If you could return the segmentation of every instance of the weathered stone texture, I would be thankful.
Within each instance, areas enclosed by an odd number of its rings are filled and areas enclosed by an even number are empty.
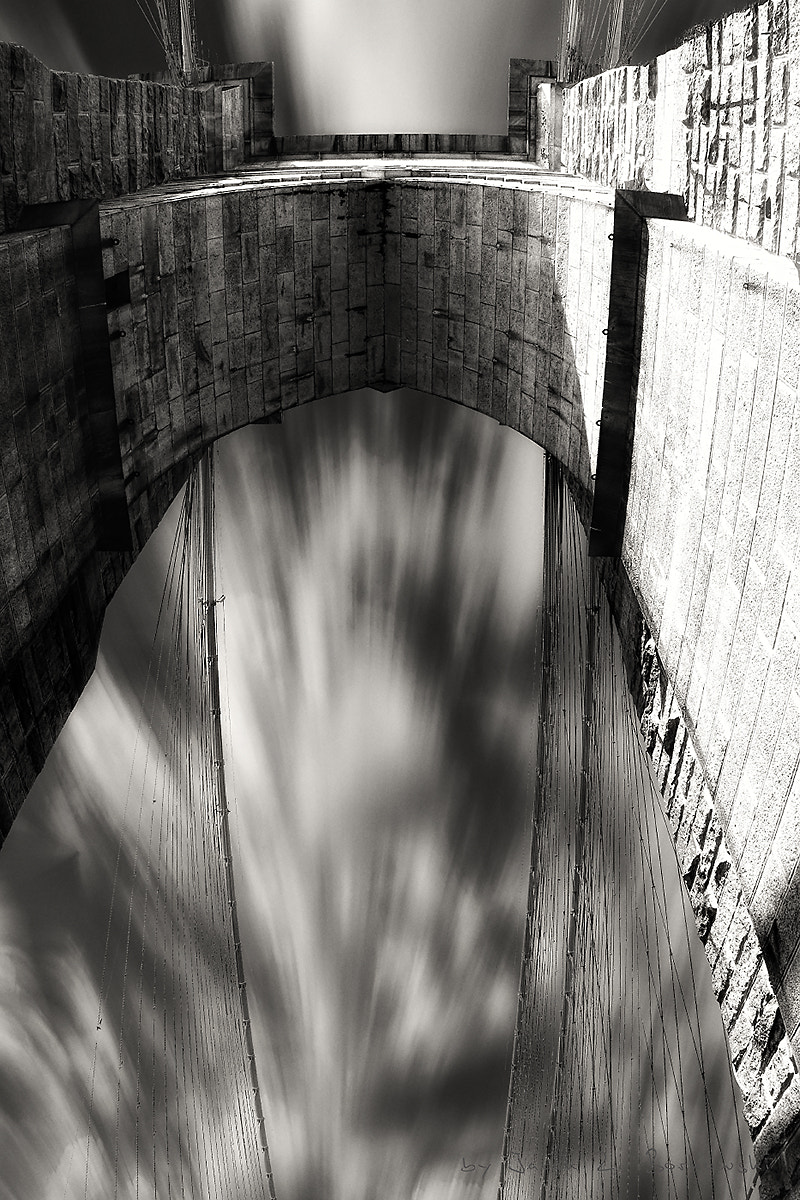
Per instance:
[[[609,197],[571,182],[525,176],[497,180],[474,163],[371,169],[310,166],[284,180],[279,165],[223,183],[177,183],[101,206],[104,276],[128,275],[131,301],[107,312],[123,470],[136,551],[153,531],[197,454],[218,436],[249,422],[271,419],[300,402],[355,387],[410,385],[486,412],[540,442],[563,463],[584,513],[595,468],[611,262]],[[682,681],[689,629],[700,631],[707,613],[702,601],[714,576],[713,541],[704,557],[695,553],[712,513],[735,529],[778,529],[778,512],[759,501],[758,477],[779,471],[769,437],[761,436],[772,381],[789,362],[768,341],[762,363],[758,339],[773,299],[735,292],[737,275],[718,246],[704,245],[697,260],[690,227],[651,222],[639,420],[648,433],[636,441],[626,564],[674,679]],[[775,997],[747,904],[752,861],[722,822],[731,815],[706,784],[672,695],[663,714],[650,703],[650,742],[701,935],[712,963],[760,1156],[782,1145],[775,1131],[796,1098],[791,1044],[784,1034],[757,1039]],[[75,531],[86,557],[67,576],[85,622],[76,656],[42,683],[45,657],[21,642],[10,675],[21,694],[6,727],[10,789],[21,796],[35,771],[46,746],[66,714],[47,708],[53,693],[73,702],[92,663],[103,608],[128,560],[93,554],[92,485],[82,476],[84,524]],[[13,554],[27,573],[15,582],[13,620],[63,642],[64,630],[39,596],[40,557],[46,563],[56,529],[37,545],[28,523],[12,510]],[[746,405],[759,421],[752,438],[719,392],[729,377],[730,320]],[[678,354],[668,338],[666,296],[701,334]],[[36,291],[18,254],[8,302]],[[631,650],[640,627],[638,607],[630,602],[620,622]],[[770,625],[781,635],[780,575],[770,591]],[[711,472],[730,477],[732,499],[716,501]],[[785,440],[791,406],[785,386],[775,437]],[[36,355],[25,321],[17,325],[28,370]],[[733,595],[743,559],[737,549],[726,594]],[[687,494],[685,545],[673,539]],[[712,451],[717,444],[736,446],[721,466]],[[750,643],[740,637],[735,653],[746,664]],[[31,472],[36,457],[29,447],[19,473]],[[751,606],[760,605],[767,589],[753,586]],[[680,636],[655,618],[667,611]],[[18,657],[28,674],[12,676]],[[611,590],[622,597],[621,576]]]
[[[123,194],[171,179],[196,177],[206,170],[205,132],[202,99],[198,91],[136,80],[115,80],[51,71],[23,47],[0,42],[0,184],[3,202],[0,208],[0,232],[14,228],[20,208],[26,204]]]
[[[652,187],[655,96],[649,67],[624,68],[591,77],[580,84],[565,90],[563,119],[562,152],[565,169],[599,180],[608,180],[618,187],[637,188]],[[684,189],[666,187],[660,190],[680,192]]]
[[[149,537],[200,451],[218,436],[316,397],[363,386],[412,386],[476,408],[532,437],[563,463],[584,518],[593,492],[609,294],[611,198],[607,188],[533,172],[523,163],[374,161],[389,153],[496,153],[498,140],[367,135],[277,142],[252,115],[269,90],[259,71],[229,97],[142,80],[113,81],[49,72],[25,50],[0,46],[0,174],[4,228],[11,229],[21,204],[100,194],[104,276],[130,279],[130,301],[107,311],[122,462],[135,550]],[[792,1046],[800,1037],[800,812],[796,779],[800,740],[799,455],[800,288],[776,259],[693,226],[651,221],[633,462],[623,562],[604,565],[669,822],[723,1011],[761,1167],[762,1197],[790,1194],[800,1151],[800,1087]],[[96,552],[96,486],[86,468],[82,361],[68,231],[0,236],[0,393],[6,419],[0,445],[0,634],[4,829],[9,824],[92,667],[104,607],[131,558]],[[796,254],[795,27],[777,3],[727,18],[648,67],[624,69],[572,89],[565,110],[574,166],[602,181],[683,191],[696,218],[785,253]],[[220,182],[184,182],[207,168],[210,136],[215,167],[230,169],[250,154],[359,153],[362,163],[289,165],[275,161]],[[522,62],[513,76],[510,145],[520,150],[522,96],[533,67]],[[659,647],[640,658],[642,614]]]
[[[555,78],[555,64],[549,60],[511,59],[509,69],[508,96],[508,126],[507,153],[535,159],[540,167],[560,169],[561,109],[560,88],[554,106],[552,88]],[[543,106],[547,108],[547,114],[542,112]]]
[[[779,996],[789,1036],[799,1046],[800,1008],[795,979],[800,923],[797,919],[795,866],[800,859],[795,783],[800,743],[800,710],[794,694],[800,660],[799,615],[790,600],[791,581],[798,568],[796,519],[783,513],[797,481],[798,372],[797,276],[777,259],[755,250],[732,260],[717,236],[692,227],[650,222],[651,265],[646,298],[643,359],[649,364],[640,381],[631,491],[623,557],[675,692],[669,719],[689,727],[693,776],[714,800],[729,862],[728,880],[736,879]],[[782,532],[791,527],[789,548]],[[664,316],[667,295],[672,319]]]
[[[280,158],[307,157],[323,155],[338,155],[355,157],[397,155],[450,155],[505,156],[509,154],[509,139],[505,135],[426,133],[358,133],[360,134],[274,135],[263,155]]]
[[[206,166],[209,174],[235,169],[247,160],[274,153],[274,95],[273,64],[265,61],[239,64],[206,65],[196,71],[190,90],[199,96],[201,117],[204,134]],[[156,101],[173,98],[176,91],[168,71],[133,76],[142,81],[167,85],[169,91],[154,93]]]
[[[386,179],[326,179],[318,168],[301,189],[280,184],[280,173],[222,188],[200,185],[179,195],[147,196],[104,206],[101,219],[105,239],[105,274],[130,273],[132,303],[109,316],[125,477],[134,519],[147,537],[155,523],[146,511],[153,498],[150,485],[168,466],[196,453],[219,435],[316,397],[363,386],[412,386],[476,408],[538,440],[562,461],[583,493],[590,491],[595,460],[610,262],[610,208],[582,198],[580,192],[539,187],[531,180],[516,187],[495,185],[452,165],[463,181],[400,179],[389,167]]]
[[[641,717],[643,734],[663,796],[665,814],[672,833],[679,862],[712,973],[712,980],[728,1035],[734,1072],[742,1093],[764,1195],[786,1196],[785,1129],[800,1110],[800,1076],[792,1042],[785,1029],[786,997],[777,978],[770,972],[742,890],[741,879],[719,815],[717,802],[707,784],[675,690],[659,660],[654,639],[643,630],[641,673],[647,682]]]
[[[123,565],[118,556],[94,554],[97,487],[87,474],[81,349],[70,232],[65,226],[50,230],[0,237],[0,298],[4,335],[0,340],[0,407],[5,434],[0,441],[0,654],[4,666],[0,712],[0,763],[2,767],[1,831],[6,832],[93,668],[98,638],[107,601],[123,576]]]
[[[619,187],[632,186],[682,194],[692,219],[755,242],[777,253],[798,257],[798,192],[800,185],[800,7],[795,0],[770,1],[729,14],[708,26],[697,26],[679,47],[642,66],[623,67],[588,79],[564,92],[563,161],[566,169]]]
[[[437,184],[432,187],[396,188],[397,202],[389,205],[386,253],[386,314],[399,306],[400,322],[386,327],[387,380],[444,395],[489,414],[532,437],[556,455],[583,489],[588,490],[595,460],[604,344],[601,332],[607,306],[610,261],[611,209],[553,190]]]

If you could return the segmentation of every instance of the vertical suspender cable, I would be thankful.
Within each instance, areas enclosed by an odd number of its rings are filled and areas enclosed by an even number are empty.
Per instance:
[[[270,1200],[276,1200],[253,1043],[236,900],[223,748],[216,621],[216,590],[214,544],[213,459],[210,450],[199,464],[199,483],[202,511],[205,570],[206,643],[208,666],[209,701],[211,718],[211,742],[213,761],[216,767],[216,796],[220,819],[220,827],[231,916],[242,1024],[261,1148],[263,1155]]]
[[[679,873],[667,873],[673,861],[660,803],[629,698],[622,652],[596,566],[587,559],[585,538],[561,474],[549,460],[546,493],[542,638],[542,704],[530,882],[513,1057],[501,1165],[499,1200],[599,1200],[647,1193],[668,1200],[701,1195],[741,1196],[748,1184],[741,1154],[741,1175],[725,1160],[725,1136],[706,1074],[702,1041],[710,1024],[701,1028],[686,904],[674,915],[669,888],[682,887]]]

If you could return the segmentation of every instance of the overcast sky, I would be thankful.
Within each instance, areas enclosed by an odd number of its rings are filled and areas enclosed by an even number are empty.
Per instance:
[[[220,448],[220,511],[237,786],[241,809],[241,905],[259,1054],[279,1200],[476,1199],[495,1192],[509,1066],[527,869],[541,529],[541,456],[536,448],[488,420],[440,402],[397,394],[330,401],[294,415],[282,430],[245,431]],[[108,902],[127,778],[126,754],[140,720],[134,693],[165,556],[163,538],[154,540],[118,602],[95,676],[0,858],[0,1200],[83,1195],[81,1142]],[[533,0],[407,0],[402,5],[373,0],[197,2],[206,56],[215,61],[276,59],[278,131],[369,130],[504,130],[508,58],[555,55],[558,12]],[[96,0],[3,0],[0,38],[23,42],[51,66],[116,74],[161,67],[159,52],[135,4],[100,6]],[[723,9],[672,2],[658,36],[666,43],[691,22]],[[490,1165],[484,1181],[460,1169],[463,1157]],[[352,615],[354,580],[361,600]]]

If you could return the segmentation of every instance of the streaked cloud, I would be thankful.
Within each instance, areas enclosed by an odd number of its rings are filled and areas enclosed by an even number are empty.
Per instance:
[[[524,799],[529,785],[539,523],[538,451],[525,456],[489,422],[432,398],[372,396],[352,405],[328,400],[266,435],[260,452],[252,440],[220,448],[232,458],[219,510],[230,552],[225,572],[234,755],[240,799],[243,876],[255,921],[249,965],[268,1000],[262,1027],[262,1063],[277,1183],[286,1197],[304,1197],[310,1161],[331,1197],[408,1196],[431,1163],[458,1167],[462,1153],[500,1148],[515,1009],[529,844]],[[247,534],[248,571],[237,540]],[[508,527],[511,547],[495,533]],[[510,560],[527,539],[526,556]]]
[[[75,20],[68,7],[50,0],[42,0],[35,6],[15,0],[8,0],[0,14],[0,41],[21,44],[30,50],[47,65],[55,69],[85,72],[90,70],[90,62],[84,47],[80,31],[80,21]]]
[[[276,60],[276,91],[279,119],[282,114],[282,88],[290,89],[296,101],[291,129],[282,124],[279,132],[456,131],[503,133],[507,123],[507,72],[510,57],[553,57],[559,12],[551,6],[506,0],[501,17],[495,8],[472,0],[411,0],[405,5],[348,0],[335,4],[320,0],[226,0],[232,52],[244,59],[262,55]]]

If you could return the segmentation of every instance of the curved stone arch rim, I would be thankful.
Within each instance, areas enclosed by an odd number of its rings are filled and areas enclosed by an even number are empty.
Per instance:
[[[473,403],[457,392],[453,394],[446,388],[442,389],[419,387],[419,378],[409,379],[403,378],[404,371],[401,358],[397,363],[395,369],[387,371],[385,362],[383,371],[378,372],[374,378],[365,377],[362,382],[365,386],[383,385],[384,388],[391,388],[403,386],[414,386],[433,395],[437,395],[468,407],[474,408],[499,420],[522,433],[532,438],[551,452],[555,452],[552,442],[549,447],[533,435],[533,430],[529,432],[523,428],[514,420],[502,419],[508,417],[507,399],[502,402],[506,405],[502,415],[491,404],[488,410],[479,404]],[[176,469],[179,476],[181,471],[181,458],[187,469],[193,458],[205,442],[213,441],[227,432],[240,425],[255,423],[263,419],[269,419],[273,413],[264,412],[262,416],[254,417],[248,412],[246,418],[238,422],[238,425],[225,429],[217,429],[216,433],[206,439],[202,434],[202,427],[199,432],[195,445],[191,445],[187,442],[181,453],[176,453],[174,445],[170,441],[170,449],[166,456],[169,471],[174,483],[173,473]],[[758,1137],[764,1137],[770,1145],[774,1144],[772,1131],[769,1127],[772,1114],[768,1112],[765,1117],[763,1110],[763,1096],[759,1093],[757,1100],[761,1102],[760,1110],[755,1102],[751,1107],[751,1113],[748,1119],[752,1117],[751,1126]],[[133,209],[137,211],[151,210],[148,219],[152,221],[155,204],[140,204],[138,196],[134,201],[126,201],[114,204],[104,205],[100,214],[100,219],[113,220],[113,213]],[[437,179],[390,180],[387,181],[388,186],[409,182],[414,188],[423,187],[430,189],[441,186],[450,189],[458,186],[464,181],[458,180],[454,181],[450,179],[444,181]],[[181,195],[170,195],[164,197],[169,204],[178,204],[185,200],[201,200],[204,194],[203,188],[196,189],[181,189]],[[351,390],[353,380],[350,380],[350,387],[342,387],[335,390],[317,389],[317,382],[314,378],[311,394],[296,399],[298,403],[317,398],[321,399],[327,395],[335,394],[342,391]],[[126,305],[108,310],[108,321],[109,331],[112,337],[121,331],[120,320],[121,316],[125,311]],[[573,472],[572,479],[581,500],[581,507],[584,509],[584,517],[588,516],[585,510],[589,497],[588,486],[589,480],[584,484],[579,474]],[[170,486],[166,479],[165,471],[158,473],[151,474],[143,485],[139,494],[147,493],[152,489],[158,489],[159,485],[163,482]],[[150,456],[152,446],[161,432],[172,429],[168,421],[163,426],[155,425],[155,439],[147,440],[150,436],[143,437],[140,449],[144,451],[146,458]],[[769,980],[763,978],[765,973],[760,968],[764,965],[760,962],[756,967],[751,985],[757,976],[763,996],[767,998],[766,1002],[771,1004]],[[785,1101],[781,1107],[785,1108],[792,1097],[788,1093],[797,1089],[790,1086],[795,1082],[796,1068],[792,1059],[790,1084],[780,1094],[779,1099]],[[114,351],[112,355],[112,370],[116,371],[123,360],[119,353],[121,338],[116,338],[112,343]],[[377,181],[371,175],[367,176],[358,180],[346,181],[364,189],[374,185]],[[777,1038],[777,1045],[772,1047],[770,1063],[779,1049],[785,1055],[787,1039],[783,1036]],[[291,183],[280,187],[276,191],[282,190],[285,196],[294,199],[299,193]],[[116,255],[116,248],[107,245],[102,249],[107,259],[110,254],[113,267],[119,265],[113,261]],[[322,186],[329,191],[337,186],[340,181],[325,180]],[[499,237],[494,246],[493,252],[497,260],[499,250],[508,248],[501,245]],[[487,185],[485,180],[481,178],[480,182],[495,191],[502,191],[504,187],[503,183],[498,187],[492,184]],[[694,886],[699,876],[696,870],[692,877],[690,888]],[[114,269],[111,273],[103,272],[106,279],[113,278],[117,273]],[[565,456],[558,455],[568,471],[569,469]],[[281,408],[282,392],[281,387],[281,398],[273,412],[277,412]],[[114,242],[113,238],[102,237],[101,242]],[[213,189],[206,189],[207,193],[212,196],[218,195]],[[378,237],[382,236],[383,230],[375,230],[374,234]],[[586,464],[585,460],[580,460],[585,473]],[[130,508],[135,509],[136,495]],[[294,316],[289,323],[296,325],[296,320]],[[768,1041],[772,1033],[772,1026],[768,1032]],[[505,188],[509,191],[514,190],[519,193],[520,189]],[[308,195],[310,189],[304,188],[304,193]],[[135,338],[131,336],[129,345],[134,342]],[[160,197],[156,196],[152,198],[156,203]],[[132,287],[131,292],[131,299],[135,299]],[[742,1011],[741,1007],[735,1016],[738,1017]],[[383,337],[396,335],[391,334],[387,335],[384,330]],[[385,276],[381,282],[384,286],[386,282]],[[756,940],[756,954],[759,953]],[[761,1048],[757,1047],[758,1053],[761,1054]],[[141,197],[145,200],[151,199],[148,197]],[[159,285],[162,277],[159,273]],[[491,250],[491,242],[487,243]],[[151,270],[153,266],[152,260],[150,266]],[[497,372],[493,372],[493,379]],[[396,232],[399,237],[399,231],[390,231]],[[564,195],[564,192],[556,194]],[[580,198],[571,196],[568,198]],[[584,488],[581,496],[581,488]],[[144,298],[140,295],[139,300]],[[292,227],[294,230],[294,219]],[[123,453],[123,464],[125,458]],[[791,1054],[790,1047],[788,1053]],[[299,239],[303,241],[308,239]]]

